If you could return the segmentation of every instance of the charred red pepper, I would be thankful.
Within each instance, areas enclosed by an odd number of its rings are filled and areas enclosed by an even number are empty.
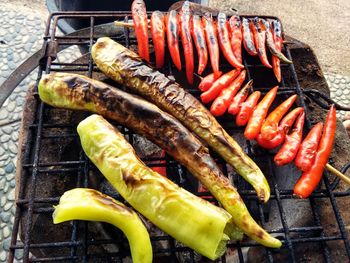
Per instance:
[[[297,95],[293,95],[280,104],[277,108],[270,113],[264,122],[261,128],[260,132],[262,137],[266,140],[271,140],[278,132],[278,128],[279,122],[293,104],[297,98]]]
[[[307,198],[313,191],[319,183],[322,177],[324,169],[328,161],[330,155],[332,151],[334,140],[336,128],[336,110],[333,104],[328,113],[321,139],[320,141],[315,160],[310,170],[306,172],[304,172],[297,182],[294,188],[294,194],[301,198]]]
[[[249,20],[245,18],[243,18],[242,21],[242,31],[243,41],[243,45],[245,49],[251,56],[255,56],[258,54],[256,48],[255,49],[254,37],[250,29],[249,22]]]
[[[271,105],[276,96],[278,87],[277,85],[276,87],[272,88],[264,97],[257,106],[248,122],[248,123],[245,130],[244,135],[246,139],[251,140],[255,139],[258,135],[259,133],[264,120]]]
[[[254,110],[261,95],[261,92],[259,91],[255,91],[250,95],[246,101],[242,103],[240,108],[239,112],[236,117],[236,124],[239,126],[245,126],[248,121]]]
[[[140,57],[144,58],[145,60],[149,62],[150,61],[149,56],[148,30],[148,21],[145,4],[143,0],[134,0],[131,7],[132,15],[135,31],[135,33],[138,45],[138,50]]]
[[[277,50],[281,51],[283,42],[281,31],[281,25],[279,21],[275,20],[272,23],[271,30],[273,37],[274,43]],[[274,73],[278,82],[281,82],[281,75],[280,60],[278,57],[274,56],[272,56],[272,64]]]
[[[256,17],[251,21],[250,22],[250,28],[253,33],[255,45],[258,55],[263,65],[264,65],[269,68],[273,68],[272,67],[268,60],[266,50],[265,44],[266,40],[266,32],[264,28],[261,24],[260,19]]]
[[[166,29],[167,37],[167,42],[170,55],[174,63],[174,64],[178,70],[181,70],[181,62],[179,48],[179,26],[178,28],[179,21],[177,13],[175,10],[171,10],[168,14],[167,19],[167,31]]]
[[[217,36],[217,32],[216,32],[211,14],[206,13],[203,17],[202,19],[205,31],[205,36],[210,58],[212,69],[215,75],[218,76],[219,74],[219,46]]]
[[[230,114],[235,115],[239,112],[241,105],[246,99],[252,86],[253,82],[253,80],[250,80],[233,98],[229,106],[228,111]]]
[[[193,39],[197,50],[198,56],[198,71],[197,71],[199,75],[203,72],[207,64],[208,60],[208,52],[205,40],[205,34],[203,29],[201,17],[197,15],[193,15],[192,20],[192,26],[191,30],[192,36]]]
[[[294,109],[284,117],[280,123],[279,128],[281,130],[285,133],[283,134],[288,134],[288,133],[294,122],[299,115],[304,112],[304,109],[301,107],[299,107]]]
[[[281,144],[285,140],[285,136],[284,132],[280,131],[278,131],[278,132],[275,136],[275,137],[270,140],[267,140],[263,138],[261,134],[258,135],[256,139],[257,143],[263,148],[268,149],[270,150],[275,148]]]
[[[227,21],[226,14],[222,13],[218,13],[218,34],[219,44],[222,52],[227,61],[234,67],[239,68],[244,68],[244,66],[238,61],[233,52],[231,46],[229,35],[228,25]]]
[[[208,90],[214,83],[218,78],[218,77],[216,77],[214,73],[212,73],[206,76],[207,77],[202,78],[200,83],[198,87],[203,92]],[[221,70],[219,73],[219,78],[222,74],[222,73]]]
[[[277,153],[274,158],[275,163],[280,166],[287,164],[293,161],[298,151],[300,144],[302,140],[302,135],[305,116],[305,115],[303,111],[298,117],[295,124],[295,128],[292,130],[291,134],[286,135],[285,141],[281,148]]]
[[[156,67],[158,68],[162,68],[164,64],[165,44],[165,18],[163,13],[159,11],[155,11],[152,13],[151,20],[151,31],[154,48],[155,52],[156,62]]]
[[[216,98],[221,91],[225,88],[240,74],[239,70],[234,69],[229,72],[223,75],[215,81],[213,85],[208,90],[201,94],[201,101],[204,103],[208,103]]]
[[[214,116],[219,116],[223,115],[226,111],[232,99],[240,88],[245,79],[246,75],[246,71],[244,69],[240,74],[227,88],[223,89],[217,98],[216,98],[211,106],[210,111]]]
[[[315,160],[317,150],[318,146],[322,133],[323,124],[320,122],[315,125],[310,131],[301,144],[297,155],[295,159],[295,165],[302,171],[306,172],[310,170]]]
[[[231,46],[233,53],[236,58],[238,62],[242,64],[242,41],[243,37],[242,32],[242,28],[240,18],[239,16],[233,16],[229,19],[230,35],[230,40]]]

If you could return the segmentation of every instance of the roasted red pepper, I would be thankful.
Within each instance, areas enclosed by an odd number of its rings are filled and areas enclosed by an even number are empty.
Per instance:
[[[315,160],[317,150],[318,146],[322,133],[323,124],[320,122],[315,125],[309,132],[301,144],[297,155],[295,159],[295,165],[302,171],[306,172],[310,170]]]
[[[217,37],[217,33],[215,29],[213,20],[211,14],[206,13],[203,17],[202,19],[205,31],[205,36],[210,58],[212,69],[215,75],[218,76],[219,74],[219,46]]]
[[[211,106],[210,111],[214,116],[219,116],[223,115],[226,111],[232,99],[236,94],[240,88],[245,79],[246,75],[246,71],[244,69],[240,74],[227,88],[223,89],[217,98],[216,98]]]
[[[238,126],[242,126],[246,125],[254,110],[261,95],[261,92],[259,91],[255,91],[250,95],[246,101],[242,103],[240,108],[239,112],[236,117],[236,123]]]
[[[245,49],[251,56],[255,56],[258,54],[256,48],[255,49],[254,37],[250,29],[249,22],[249,20],[245,18],[243,18],[242,21],[242,28],[243,44]]]
[[[280,166],[287,164],[293,161],[298,151],[300,144],[302,140],[302,135],[305,116],[304,112],[299,115],[297,121],[296,119],[295,127],[292,131],[291,134],[286,135],[285,141],[281,148],[277,153],[274,158],[275,163]]]
[[[158,68],[162,68],[164,64],[165,42],[165,18],[163,13],[159,11],[155,11],[152,13],[151,20],[151,31],[154,48],[155,52],[156,62],[156,67]]]
[[[260,22],[259,18],[255,17],[253,21],[250,21],[250,29],[253,33],[255,45],[258,55],[260,59],[263,64],[264,65],[269,68],[273,68],[272,67],[268,60],[266,50],[265,44],[266,40],[266,32],[263,26],[261,26],[261,22]]]
[[[240,71],[235,69],[234,69],[229,72],[223,75],[215,81],[213,85],[208,90],[201,94],[201,101],[204,103],[208,103],[216,98],[221,91],[225,88],[239,75]]]
[[[193,15],[192,20],[192,26],[191,30],[192,36],[193,39],[197,50],[198,56],[198,71],[197,71],[199,75],[203,72],[207,64],[208,60],[208,52],[205,40],[205,34],[203,29],[201,17],[197,15]]]
[[[277,85],[276,87],[272,88],[264,97],[257,106],[248,122],[248,123],[245,130],[244,135],[246,139],[251,140],[255,139],[258,135],[259,133],[264,120],[271,105],[276,96],[278,87]]]
[[[284,117],[280,123],[279,128],[281,130],[285,133],[283,134],[288,134],[288,133],[294,122],[299,115],[304,112],[304,109],[301,107],[299,107],[294,109]]]
[[[214,83],[218,78],[218,77],[216,77],[214,73],[212,73],[206,76],[207,77],[202,78],[200,83],[198,87],[203,92],[208,90]],[[219,78],[222,74],[222,73],[221,70],[219,73]]]
[[[242,32],[240,17],[238,16],[233,16],[229,19],[230,35],[230,40],[231,46],[233,53],[236,58],[238,62],[242,64],[242,41],[243,37]]]
[[[270,140],[275,137],[275,136],[278,132],[278,128],[279,122],[293,104],[297,98],[297,95],[293,95],[280,104],[277,108],[270,113],[264,122],[261,128],[260,133],[262,137],[266,140]]]
[[[277,50],[281,51],[283,42],[281,31],[281,25],[279,21],[275,20],[272,23],[271,29],[270,29],[272,33],[275,46]],[[278,57],[274,56],[272,56],[272,64],[274,73],[278,82],[281,82],[281,75],[280,60]]]
[[[233,52],[231,46],[229,35],[228,25],[227,21],[226,14],[222,13],[218,13],[218,22],[217,26],[218,30],[218,34],[219,44],[222,52],[227,61],[234,67],[239,68],[244,68],[244,66],[238,61]]]
[[[233,98],[229,106],[228,111],[230,114],[235,115],[239,112],[241,105],[246,99],[252,86],[253,82],[253,80],[250,80]]]
[[[134,0],[131,7],[132,12],[132,16],[135,30],[135,33],[138,45],[138,50],[140,57],[144,58],[145,60],[149,62],[150,61],[149,56],[148,30],[148,21],[145,4],[143,0]]]
[[[170,55],[174,63],[174,64],[178,70],[181,70],[181,62],[179,48],[179,26],[178,28],[179,21],[177,13],[175,10],[171,10],[168,14],[167,19],[167,31],[166,29],[167,37],[167,42]]]
[[[332,151],[335,134],[336,128],[336,110],[333,104],[328,113],[321,139],[319,145],[314,163],[309,171],[303,173],[296,184],[294,188],[294,194],[301,198],[307,198],[313,191],[319,183],[322,177],[324,169],[328,161],[330,155]]]
[[[270,140],[267,140],[263,138],[261,134],[258,135],[256,139],[257,143],[262,147],[270,150],[275,148],[281,144],[285,140],[285,136],[284,132],[280,131],[275,135],[275,137]]]

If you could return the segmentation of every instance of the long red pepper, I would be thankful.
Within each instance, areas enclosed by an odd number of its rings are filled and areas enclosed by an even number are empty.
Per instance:
[[[138,50],[140,57],[144,58],[145,60],[149,62],[150,60],[149,53],[148,32],[148,21],[145,4],[143,0],[134,0],[131,7],[133,22],[134,23],[135,33],[138,45]]]
[[[267,140],[263,138],[261,134],[258,135],[256,139],[257,143],[262,147],[266,149],[270,149],[270,150],[275,148],[281,144],[285,140],[285,136],[284,132],[280,131],[270,140]]]
[[[243,39],[241,22],[239,16],[233,16],[229,19],[230,35],[230,40],[232,51],[238,62],[242,64],[242,39]]]
[[[229,106],[228,111],[230,114],[235,115],[239,112],[241,105],[246,99],[253,84],[253,80],[250,80],[233,98]]]
[[[320,122],[315,125],[309,132],[301,144],[297,155],[295,159],[295,164],[300,170],[305,172],[310,170],[315,160],[317,150],[318,146],[322,133],[323,124]]]
[[[214,83],[218,78],[218,77],[216,77],[214,73],[212,73],[202,78],[202,79],[198,87],[199,89],[199,90],[203,91],[203,92],[208,90]],[[219,77],[222,75],[222,73],[220,70]]]
[[[239,70],[234,69],[229,72],[223,75],[215,81],[213,85],[206,91],[201,94],[201,101],[204,103],[208,103],[216,98],[221,91],[225,88],[240,74]]]
[[[305,116],[304,112],[299,115],[297,121],[296,119],[295,127],[290,134],[286,135],[285,141],[281,148],[277,153],[274,158],[275,163],[280,166],[287,164],[293,161],[296,155],[302,140],[302,135]]]
[[[273,20],[272,24],[271,29],[270,29],[272,33],[275,46],[277,50],[281,51],[283,42],[281,31],[281,25],[279,21],[275,20]],[[276,56],[272,56],[272,65],[274,73],[278,82],[281,82],[281,76],[280,59],[277,57]]]
[[[246,101],[242,103],[240,108],[239,112],[236,117],[236,124],[239,126],[245,126],[251,116],[256,106],[261,95],[261,92],[259,91],[255,91],[248,97]]]
[[[193,15],[192,20],[192,26],[191,30],[192,36],[193,39],[197,50],[198,56],[198,74],[201,75],[205,68],[207,64],[208,60],[208,52],[205,40],[205,34],[203,29],[201,17],[197,15]]]
[[[238,61],[233,52],[231,46],[229,34],[228,25],[227,21],[226,14],[222,13],[219,13],[218,16],[218,25],[217,23],[218,33],[219,45],[223,54],[226,59],[233,67],[240,68],[244,68],[244,66]]]
[[[178,28],[179,21],[177,13],[175,10],[171,10],[168,14],[167,19],[167,31],[166,29],[167,37],[167,41],[169,52],[174,64],[178,70],[181,70],[181,62],[179,48],[179,26]]]
[[[159,11],[155,11],[152,13],[151,20],[151,31],[154,48],[155,52],[156,62],[156,67],[158,68],[162,68],[164,64],[165,44],[165,17],[163,13]]]
[[[215,29],[214,24],[212,17],[212,15],[208,13],[204,15],[202,19],[205,31],[205,36],[210,58],[212,69],[215,75],[218,76],[219,74],[219,46],[217,37],[217,33]]]
[[[260,59],[263,64],[264,65],[269,68],[273,68],[272,67],[269,62],[267,56],[265,43],[266,41],[266,33],[263,27],[261,26],[259,18],[254,18],[250,23],[250,28],[253,33],[255,45],[258,55]]]
[[[297,98],[297,95],[293,95],[280,104],[277,108],[272,111],[265,120],[262,126],[260,132],[263,139],[270,140],[278,133],[278,128],[279,122],[293,104]]]
[[[271,105],[276,96],[278,87],[277,85],[276,87],[272,88],[264,97],[257,106],[248,122],[248,123],[245,130],[244,135],[246,139],[251,140],[255,139],[258,135],[259,133],[264,120]]]
[[[304,109],[301,107],[297,107],[287,114],[281,121],[279,125],[279,130],[281,130],[285,133],[283,134],[288,134],[288,133],[297,117],[302,113],[304,112]]]
[[[301,198],[307,198],[313,191],[317,187],[322,177],[324,169],[328,161],[330,155],[332,151],[334,140],[336,128],[336,110],[333,104],[328,113],[321,139],[319,145],[314,163],[309,171],[303,173],[299,179],[294,187],[294,194]]]
[[[255,47],[254,38],[249,25],[249,20],[245,18],[243,18],[242,21],[242,31],[243,41],[243,45],[245,49],[251,56],[255,56],[258,54],[256,49]]]

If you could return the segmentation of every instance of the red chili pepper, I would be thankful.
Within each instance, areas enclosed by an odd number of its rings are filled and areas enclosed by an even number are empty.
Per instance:
[[[285,136],[284,132],[280,131],[278,131],[278,132],[275,136],[275,137],[270,140],[267,140],[263,138],[261,134],[258,135],[256,139],[257,143],[262,147],[270,150],[275,148],[281,144],[285,140]]]
[[[272,88],[264,97],[257,106],[248,122],[248,123],[245,130],[244,135],[248,140],[252,140],[256,138],[257,137],[259,133],[264,120],[271,105],[276,96],[278,87],[277,85],[276,87]]]
[[[298,151],[300,144],[302,140],[302,135],[305,116],[304,112],[299,115],[297,121],[296,119],[295,127],[289,135],[286,135],[285,142],[277,153],[274,158],[275,163],[280,166],[287,164],[293,161]]]
[[[297,95],[293,95],[280,104],[275,110],[270,113],[264,122],[261,128],[260,133],[263,139],[270,140],[278,133],[278,126],[279,122],[293,104],[297,98]]]
[[[253,21],[250,21],[250,28],[253,33],[254,39],[255,44],[258,55],[261,61],[266,67],[271,68],[272,68],[271,64],[269,62],[267,57],[265,44],[266,40],[266,32],[260,23],[259,18],[255,17]]]
[[[226,111],[232,99],[240,88],[245,79],[246,75],[246,71],[244,69],[240,74],[227,88],[223,89],[217,98],[216,98],[211,106],[210,111],[214,116],[219,116],[223,115]]]
[[[231,46],[233,53],[236,58],[238,62],[242,64],[242,40],[243,38],[240,17],[238,16],[233,16],[229,19],[229,23],[231,35],[230,42],[231,42]]]
[[[277,50],[281,51],[282,49],[282,45],[283,41],[281,33],[281,25],[279,21],[275,20],[272,22],[272,26],[271,29],[275,46]],[[280,60],[278,57],[272,56],[272,64],[274,73],[278,82],[281,82],[281,75]]]
[[[219,47],[217,37],[217,33],[214,27],[212,16],[213,15],[206,13],[208,14],[204,15],[202,19],[205,30],[205,36],[210,58],[212,69],[215,75],[218,76],[219,74]]]
[[[178,70],[181,70],[181,62],[179,48],[179,41],[178,43],[179,37],[179,26],[178,28],[179,21],[177,13],[175,10],[171,10],[168,14],[167,19],[167,31],[166,29],[167,37],[167,42],[170,55],[174,63],[174,64]]]
[[[205,40],[205,38],[201,17],[197,15],[193,15],[192,20],[192,31],[191,29],[192,37],[193,39],[197,50],[199,63],[198,61],[198,71],[197,71],[199,75],[203,72],[207,64],[208,60],[208,52]]]
[[[328,113],[321,139],[319,145],[314,163],[309,171],[303,173],[299,179],[294,187],[294,194],[301,198],[307,198],[313,191],[319,183],[322,177],[324,169],[328,161],[330,155],[332,151],[335,134],[336,128],[336,110],[333,104]]]
[[[318,146],[322,133],[323,124],[321,123],[322,122],[318,123],[310,130],[308,134],[302,142],[297,155],[295,159],[295,164],[300,170],[305,172],[310,170],[315,160],[317,150]]]
[[[242,126],[246,125],[254,110],[261,95],[261,92],[259,91],[255,91],[250,95],[246,101],[242,103],[240,108],[239,112],[236,117],[236,123],[238,126]]]
[[[226,14],[222,13],[218,13],[218,34],[219,44],[222,52],[227,61],[234,67],[239,68],[244,68],[244,67],[237,59],[234,54],[232,50],[229,36],[228,25],[226,17]]]
[[[165,42],[165,18],[163,13],[159,11],[155,11],[152,13],[151,20],[151,30],[153,43],[155,52],[156,62],[156,67],[158,68],[162,68],[164,64]]]
[[[240,74],[239,70],[234,69],[229,72],[223,75],[215,81],[213,85],[208,90],[201,94],[201,101],[204,103],[208,103],[216,98],[221,91],[225,88]]]
[[[251,56],[255,56],[258,54],[256,49],[255,47],[254,38],[249,25],[249,20],[245,18],[243,18],[242,21],[242,31],[243,41],[243,45],[245,49]]]
[[[288,133],[294,122],[299,115],[304,112],[304,109],[301,107],[297,107],[285,116],[280,123],[279,128],[279,130],[281,130],[285,133],[283,134],[288,134]]]
[[[203,92],[208,90],[214,83],[218,78],[218,77],[216,77],[214,73],[212,73],[203,78],[202,79],[198,87]],[[219,78],[222,74],[222,73],[220,70],[219,75]]]
[[[233,98],[229,106],[228,111],[230,114],[235,115],[239,112],[241,105],[246,99],[252,86],[253,82],[253,80],[250,80]]]
[[[138,50],[140,57],[144,58],[145,60],[149,62],[150,61],[149,56],[148,30],[148,21],[145,4],[143,0],[134,0],[131,7],[132,12],[132,16],[135,30],[136,37],[138,45]]]

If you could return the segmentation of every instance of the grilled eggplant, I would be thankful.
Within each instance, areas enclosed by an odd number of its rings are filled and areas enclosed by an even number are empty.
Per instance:
[[[143,97],[152,102],[165,111],[171,114],[179,120],[192,131],[204,140],[218,153],[246,180],[254,187],[261,201],[267,202],[270,196],[270,189],[267,181],[260,169],[244,152],[235,140],[230,136],[226,132],[204,106],[200,102],[187,92],[178,84],[172,81],[163,74],[151,68],[135,53],[107,37],[97,39],[99,40],[92,47],[91,54],[98,68],[113,80],[123,84],[137,92]]]

